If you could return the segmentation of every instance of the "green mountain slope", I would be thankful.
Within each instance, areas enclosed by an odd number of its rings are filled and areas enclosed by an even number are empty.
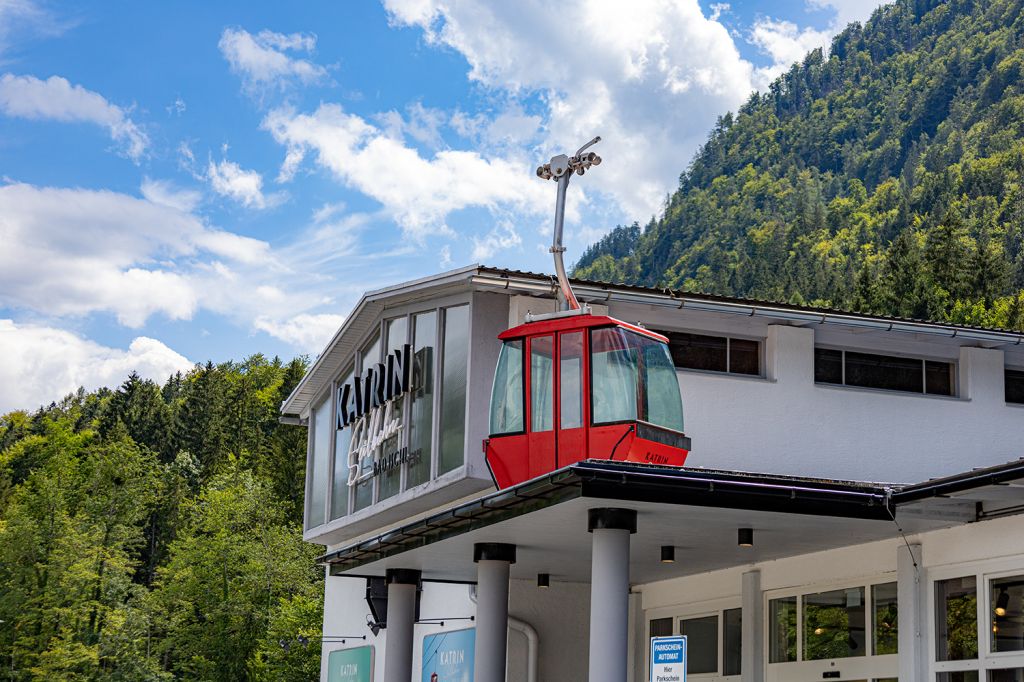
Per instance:
[[[878,10],[866,25],[853,24],[834,39],[827,60],[818,49],[733,113],[722,116],[666,204],[663,215],[646,226],[621,226],[589,248],[575,266],[576,277],[645,284],[974,324],[1024,329],[1024,0],[901,0]]]

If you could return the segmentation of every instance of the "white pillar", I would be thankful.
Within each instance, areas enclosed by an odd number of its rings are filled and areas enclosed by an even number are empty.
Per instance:
[[[509,579],[511,565],[516,560],[516,545],[501,543],[476,543],[474,547],[474,560],[477,564],[477,600],[474,666],[474,682],[504,682],[507,662]]]
[[[761,589],[761,575],[759,570],[753,570],[742,573],[741,628],[741,672],[743,682],[764,682],[763,622],[763,599]]]
[[[923,573],[921,544],[911,543],[909,548],[902,542],[898,545],[897,566],[898,636],[899,680],[924,680],[927,673],[926,644],[924,637],[928,630],[925,623],[924,606],[926,600]]]
[[[415,570],[399,569],[388,569],[386,575],[388,586],[388,598],[386,628],[384,682],[410,682],[412,678],[413,638],[413,628],[416,616],[416,599],[420,584],[420,572]]]
[[[626,682],[628,663],[628,640],[630,535],[636,531],[636,510],[600,508],[589,510],[588,529],[592,534],[591,610],[589,652],[589,682]]]

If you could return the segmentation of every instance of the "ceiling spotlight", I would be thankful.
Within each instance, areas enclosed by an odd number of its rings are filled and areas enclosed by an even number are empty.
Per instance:
[[[542,588],[550,588],[550,574],[546,573],[537,573],[537,587]]]
[[[661,563],[675,563],[675,557],[674,546],[670,545],[661,546]]]
[[[754,543],[753,536],[753,528],[738,528],[738,545],[741,547],[753,547]]]

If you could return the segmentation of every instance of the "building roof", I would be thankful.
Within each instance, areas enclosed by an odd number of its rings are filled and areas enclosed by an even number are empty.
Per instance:
[[[590,280],[572,279],[573,288],[582,303],[638,303],[687,310],[695,310],[773,319],[790,323],[808,325],[829,324],[883,332],[910,333],[969,340],[998,346],[1023,344],[1024,334],[1009,330],[932,322],[907,318],[864,314],[829,308],[802,306],[779,302]],[[387,305],[442,292],[464,290],[498,291],[539,296],[554,297],[558,287],[554,276],[478,265],[461,268],[365,293],[280,409],[283,414],[293,419],[309,409],[310,403],[342,368],[363,336]]]

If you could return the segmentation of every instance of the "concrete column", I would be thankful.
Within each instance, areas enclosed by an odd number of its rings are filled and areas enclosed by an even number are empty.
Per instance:
[[[420,588],[420,571],[405,569],[387,569],[386,576],[388,595],[385,653],[384,682],[410,682],[412,678],[413,640],[413,628],[416,617],[416,603],[417,593]]]
[[[928,667],[926,658],[927,646],[924,637],[928,631],[924,616],[926,599],[923,573],[921,545],[913,542],[908,549],[907,545],[901,542],[897,550],[898,645],[899,653],[899,680],[924,680]]]
[[[742,573],[741,628],[741,670],[743,682],[763,682],[765,669],[764,662],[763,639],[764,625],[763,600],[761,588],[761,575],[759,570],[753,570]]]
[[[588,529],[592,534],[591,612],[589,647],[589,682],[626,682],[628,665],[629,571],[630,551],[630,535],[636,532],[636,511],[627,509],[599,508],[588,510]]]
[[[505,682],[507,657],[509,585],[510,565],[516,561],[516,545],[501,543],[476,543],[474,547],[474,560],[477,564],[477,600],[474,675],[474,682]]]

